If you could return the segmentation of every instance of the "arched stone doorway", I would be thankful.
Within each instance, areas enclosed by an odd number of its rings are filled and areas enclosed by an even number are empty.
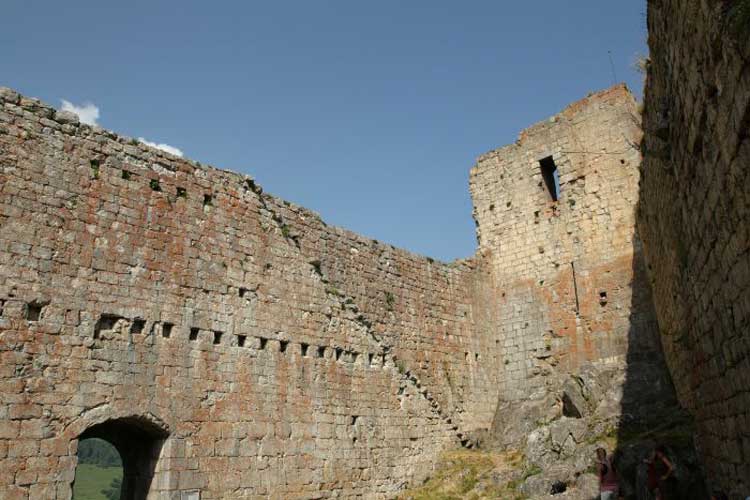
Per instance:
[[[158,425],[152,420],[135,416],[112,419],[93,425],[80,434],[79,440],[94,438],[102,439],[113,445],[119,454],[122,461],[123,476],[120,500],[138,500],[147,498],[161,449],[168,435],[167,429]]]

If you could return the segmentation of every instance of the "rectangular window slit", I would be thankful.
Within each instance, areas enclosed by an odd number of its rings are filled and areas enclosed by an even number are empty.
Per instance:
[[[279,352],[283,353],[286,352],[289,342],[287,341],[280,341],[279,346]]]
[[[173,327],[173,323],[164,323],[162,326],[162,337],[166,338],[170,338]]]
[[[339,361],[343,352],[343,349],[339,348],[335,348],[335,360],[338,361]]]
[[[321,346],[317,347],[317,357],[319,358],[323,358],[325,354],[325,348],[324,346]]]
[[[539,161],[543,178],[547,189],[552,201],[556,201],[559,199],[560,191],[559,176],[558,169],[552,156],[549,156],[540,160]]]
[[[259,350],[265,350],[267,343],[267,339],[265,338],[259,338]]]
[[[246,342],[246,335],[237,335],[237,346],[240,347],[244,347]]]
[[[301,346],[301,354],[303,357],[307,357],[308,356],[309,346],[308,344],[304,343],[302,343]]]
[[[213,344],[216,345],[220,345],[223,333],[224,332],[218,331],[214,331],[213,334]]]

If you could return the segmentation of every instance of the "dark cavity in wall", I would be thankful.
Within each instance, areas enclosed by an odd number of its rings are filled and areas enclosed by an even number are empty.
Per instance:
[[[557,167],[552,156],[549,156],[540,160],[539,161],[543,178],[549,194],[552,201],[558,201],[560,193],[559,176]]]
[[[95,339],[99,338],[102,331],[109,331],[113,330],[118,321],[123,318],[121,316],[110,314],[102,314],[98,320],[95,326],[94,331],[94,337]]]
[[[193,327],[190,329],[189,336],[189,340],[191,341],[195,341],[198,339],[199,333],[199,328]]]
[[[130,328],[130,332],[133,334],[140,334],[144,332],[146,321],[143,319],[139,318],[135,318],[132,323]]]
[[[46,304],[39,302],[34,301],[28,304],[26,310],[26,319],[29,321],[33,321],[35,322],[40,320],[42,315],[43,309]]]

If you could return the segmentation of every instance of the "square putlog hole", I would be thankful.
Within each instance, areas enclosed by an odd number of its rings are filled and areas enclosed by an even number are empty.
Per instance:
[[[145,328],[146,322],[144,319],[139,318],[135,318],[132,323],[130,328],[130,332],[133,334],[142,334]]]
[[[35,322],[40,321],[42,315],[43,309],[45,304],[37,302],[32,302],[27,304],[26,313],[26,320]]]

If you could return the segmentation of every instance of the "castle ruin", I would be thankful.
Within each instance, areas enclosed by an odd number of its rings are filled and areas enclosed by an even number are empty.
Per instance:
[[[76,117],[9,89],[0,89],[0,391],[0,499],[71,498],[79,440],[97,436],[114,444],[123,459],[125,499],[314,498],[388,498],[429,476],[441,451],[459,447],[519,445],[546,418],[548,442],[565,421],[562,444],[539,463],[568,457],[585,442],[575,429],[648,422],[684,408],[696,419],[699,449],[710,476],[737,494],[748,485],[748,310],[747,189],[741,174],[748,160],[748,81],[747,46],[718,42],[716,2],[651,1],[649,16],[653,57],[647,88],[643,139],[637,102],[623,85],[597,92],[521,133],[516,143],[481,156],[469,175],[479,249],[468,259],[444,264],[325,224],[315,213],[267,194],[252,178],[178,158],[103,129],[81,124]],[[613,389],[585,409],[568,382],[589,369],[605,374]],[[695,59],[716,70],[706,82],[691,81]],[[674,28],[667,19],[675,10],[692,19]]]

